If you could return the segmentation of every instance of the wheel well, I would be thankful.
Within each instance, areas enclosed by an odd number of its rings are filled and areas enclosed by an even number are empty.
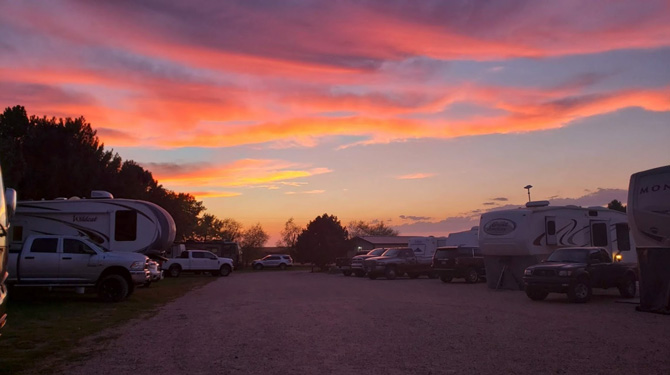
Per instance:
[[[117,274],[121,276],[125,279],[129,286],[133,285],[132,280],[130,273],[126,268],[119,266],[113,266],[104,270],[98,279],[98,282],[108,275],[113,274]]]
[[[171,266],[167,269],[173,268],[177,268],[181,269],[182,268],[180,264],[175,264],[177,263],[170,265]]]

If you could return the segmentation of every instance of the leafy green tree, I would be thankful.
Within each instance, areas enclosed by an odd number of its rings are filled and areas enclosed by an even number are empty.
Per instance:
[[[365,222],[360,220],[358,221],[351,221],[347,227],[350,238],[356,237],[367,236],[398,236],[399,232],[385,225],[383,221],[379,220],[377,221]]]
[[[332,215],[323,214],[311,221],[298,237],[295,245],[296,249],[295,256],[297,262],[302,262],[311,263],[318,267],[323,268],[328,264],[334,262],[336,257],[345,256],[348,246],[348,232],[341,224],[337,217]]]
[[[610,209],[626,213],[626,206],[625,206],[619,201],[615,199],[608,203],[607,208]]]

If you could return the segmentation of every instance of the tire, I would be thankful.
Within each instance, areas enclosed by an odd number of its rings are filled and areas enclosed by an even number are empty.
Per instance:
[[[548,296],[548,292],[545,290],[540,288],[534,287],[526,287],[526,293],[529,298],[534,301],[539,301],[544,300]]]
[[[580,278],[574,283],[569,287],[568,296],[571,302],[578,303],[583,303],[588,302],[591,298],[592,294],[592,290],[589,283],[588,279],[584,278]]]
[[[399,274],[398,274],[397,270],[393,267],[387,267],[385,270],[385,275],[386,279],[391,280],[392,280],[396,279]]]
[[[282,263],[279,265],[279,269],[281,270],[285,270],[287,268],[286,264]]]
[[[475,283],[478,281],[479,277],[477,272],[476,269],[472,268],[468,268],[465,273],[465,282],[470,284]]]
[[[445,283],[449,283],[453,280],[453,276],[449,274],[444,274],[440,275],[440,280]]]
[[[409,273],[408,271],[408,277],[412,279],[415,279],[419,277],[421,275],[418,273],[414,273],[416,272]]]
[[[618,287],[620,294],[623,298],[634,298],[636,294],[636,278],[632,275],[625,275],[623,280]]]
[[[230,275],[232,271],[232,270],[230,266],[226,264],[224,264],[219,268],[218,273],[219,276],[226,277]]]
[[[181,268],[180,266],[175,264],[176,265],[171,265],[168,270],[168,275],[169,273],[170,277],[179,277],[179,276],[181,272]]]
[[[261,270],[263,269],[263,265],[258,263],[254,265],[253,264],[253,269],[256,270]]]
[[[373,280],[377,279],[378,276],[377,275],[372,273],[368,273],[368,275],[369,279]]]
[[[119,302],[125,299],[129,294],[129,287],[128,283],[124,277],[118,274],[110,274],[105,276],[98,282],[97,291],[99,297],[102,301],[109,302]]]
[[[352,275],[352,271],[350,270],[344,270],[342,271],[344,276],[350,276]]]

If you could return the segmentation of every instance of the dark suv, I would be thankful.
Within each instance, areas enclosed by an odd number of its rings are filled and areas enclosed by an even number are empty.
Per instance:
[[[569,299],[574,302],[586,302],[592,297],[592,288],[602,288],[617,287],[622,297],[627,298],[634,298],[636,293],[637,269],[635,264],[612,262],[612,258],[605,248],[591,247],[559,248],[553,252],[541,263],[525,269],[523,278],[527,296],[533,300],[544,300],[550,292],[561,293],[567,293]]]
[[[437,274],[442,281],[446,283],[451,282],[453,278],[464,278],[466,283],[475,283],[481,278],[485,278],[486,276],[483,257],[478,247],[451,246],[437,248],[431,265],[433,272]]]

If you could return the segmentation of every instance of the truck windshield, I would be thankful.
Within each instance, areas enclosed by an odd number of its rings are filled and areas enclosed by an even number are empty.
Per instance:
[[[387,250],[383,248],[376,248],[378,249],[374,249],[367,253],[367,255],[378,256],[380,256]]]
[[[546,260],[546,262],[556,262],[579,263],[587,263],[589,251],[588,249],[564,248],[566,249],[559,249],[552,252]]]
[[[385,252],[381,255],[386,257],[389,256],[397,256],[401,249],[393,248],[385,251]]]

